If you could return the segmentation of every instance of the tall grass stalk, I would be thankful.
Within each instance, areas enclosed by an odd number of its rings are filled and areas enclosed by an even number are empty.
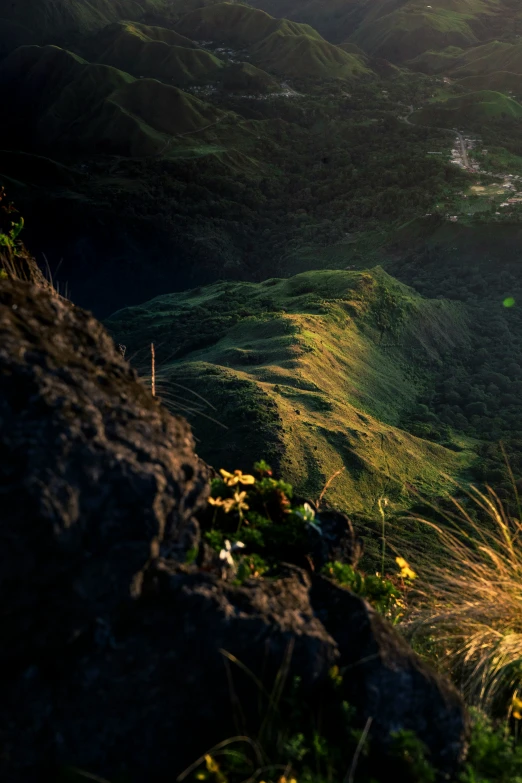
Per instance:
[[[434,529],[441,543],[441,556],[424,569],[419,586],[420,598],[409,622],[409,628],[414,638],[436,645],[451,668],[469,702],[489,712],[507,709],[513,695],[522,685],[522,524],[519,519],[510,518],[498,496],[489,487],[483,492],[472,486],[467,493],[483,521],[477,523],[467,508],[468,504],[456,499],[452,501],[458,513],[458,517],[447,516],[448,526],[424,520],[418,520]]]

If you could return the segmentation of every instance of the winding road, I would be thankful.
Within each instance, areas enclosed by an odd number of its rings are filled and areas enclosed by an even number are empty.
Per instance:
[[[458,137],[461,149],[462,158],[465,168],[469,171],[474,171],[470,163],[465,141],[463,135],[456,129],[442,128],[435,126],[426,126],[411,122],[410,119],[411,115],[415,112],[415,108],[413,106],[409,106],[409,113],[402,119],[408,124],[414,127],[424,127],[433,130],[437,130],[450,133],[453,135]]]

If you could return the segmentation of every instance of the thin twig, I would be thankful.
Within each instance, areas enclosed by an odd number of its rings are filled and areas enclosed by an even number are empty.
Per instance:
[[[353,758],[352,763],[345,779],[344,783],[353,783],[354,776],[359,759],[360,755],[362,751],[372,724],[373,718],[369,717],[367,721],[359,741]]]
[[[155,353],[155,348],[154,343],[151,343],[151,382],[152,396],[155,397],[156,395],[156,376]]]

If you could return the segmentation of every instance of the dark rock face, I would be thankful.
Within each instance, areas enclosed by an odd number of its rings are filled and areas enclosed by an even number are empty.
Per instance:
[[[33,665],[1,691],[0,726],[10,725],[3,735],[5,780],[36,783],[45,769],[54,774],[61,764],[70,764],[111,778],[127,773],[132,781],[157,782],[172,779],[219,742],[235,736],[256,737],[268,705],[245,670],[262,679],[269,694],[278,673],[288,660],[288,681],[302,677],[302,697],[324,715],[334,714],[335,706],[326,694],[329,669],[336,663],[345,674],[339,697],[355,706],[362,723],[371,716],[375,779],[387,781],[393,762],[387,756],[391,731],[413,729],[431,750],[431,760],[443,773],[454,770],[462,753],[465,729],[462,706],[456,693],[422,668],[418,660],[365,602],[321,578],[313,579],[293,566],[278,582],[255,580],[241,587],[230,586],[211,574],[157,560],[145,573],[142,594],[133,606],[103,621],[83,649],[70,651],[56,662]],[[325,725],[326,734],[334,738],[338,727]],[[341,747],[346,738],[336,737]]]
[[[165,412],[136,378],[101,325],[89,315],[49,292],[25,283],[0,282],[0,492],[2,516],[0,531],[0,593],[10,597],[0,605],[1,638],[0,661],[20,661],[78,637],[98,615],[103,615],[124,597],[130,597],[149,558],[181,531],[206,498],[206,470],[195,455],[189,425]]]
[[[324,627],[335,640],[339,654],[339,668],[351,673],[343,679],[343,697],[356,708],[360,717],[371,721],[371,737],[384,752],[390,745],[393,733],[404,729],[414,732],[430,751],[430,759],[437,769],[447,773],[454,771],[463,753],[467,727],[460,698],[451,685],[428,669],[412,651],[409,646],[382,617],[372,610],[359,598],[322,577],[316,577],[311,592],[311,602]]]
[[[254,579],[239,587],[221,581],[217,574],[182,564],[186,552],[199,544],[199,527],[193,516],[207,499],[207,471],[195,455],[188,425],[164,411],[138,381],[102,327],[89,315],[34,285],[0,281],[0,619],[2,631],[0,685],[0,779],[15,783],[34,783],[53,778],[67,764],[107,778],[149,783],[171,780],[216,743],[238,735],[256,737],[266,712],[258,684],[268,694],[284,668],[289,683],[300,677],[303,700],[321,715],[333,715],[342,700],[353,704],[361,727],[371,717],[373,747],[386,766],[391,733],[401,729],[416,730],[441,774],[453,772],[465,747],[465,714],[457,693],[423,666],[397,634],[360,599],[320,577],[311,576],[294,566],[285,567],[277,580]],[[330,516],[331,540],[351,540],[344,518]],[[331,666],[338,665],[344,678],[336,696],[329,687]],[[326,718],[324,731],[343,747],[342,729]]]

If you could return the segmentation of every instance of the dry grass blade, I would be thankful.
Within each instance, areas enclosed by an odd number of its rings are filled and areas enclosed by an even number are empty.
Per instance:
[[[319,497],[316,504],[317,508],[319,508],[324,498],[326,493],[332,484],[335,480],[337,478],[345,471],[345,466],[332,475],[325,484]]]
[[[86,780],[93,781],[96,783],[110,783],[107,780],[98,776],[80,769],[74,768],[69,768],[69,771],[73,773],[78,777],[83,778]]]
[[[254,751],[259,762],[260,759],[258,745],[252,739],[247,736],[236,736],[223,741],[214,746],[201,756],[181,773],[176,779],[176,783],[180,783],[184,780],[205,761],[205,757],[208,755],[213,756],[233,744],[238,743],[244,743],[249,745]]]
[[[229,428],[206,411],[210,409],[216,411],[215,407],[200,394],[184,386],[173,381],[156,368],[154,383],[155,396],[160,399],[167,409],[174,414],[189,416],[200,416],[225,430]],[[152,388],[152,373],[140,373],[141,380]],[[187,394],[178,393],[178,389]]]
[[[420,520],[436,532],[444,554],[442,559],[432,562],[421,577],[419,592],[421,598],[409,621],[409,632],[418,639],[435,639],[455,675],[459,677],[461,686],[469,702],[489,711],[500,708],[504,709],[521,682],[522,660],[522,549],[520,545],[521,521],[509,517],[495,492],[489,487],[483,492],[471,486],[467,496],[483,514],[483,522],[477,523],[461,502],[453,501],[461,516],[460,528],[454,519],[451,528]]]
[[[353,783],[355,773],[358,763],[360,755],[363,749],[369,733],[373,719],[372,717],[369,717],[366,723],[360,738],[349,770],[345,779],[345,783]]]
[[[5,273],[9,279],[32,283],[37,286],[54,292],[52,280],[47,280],[34,259],[22,246],[14,252],[7,248],[0,255],[0,267]]]

